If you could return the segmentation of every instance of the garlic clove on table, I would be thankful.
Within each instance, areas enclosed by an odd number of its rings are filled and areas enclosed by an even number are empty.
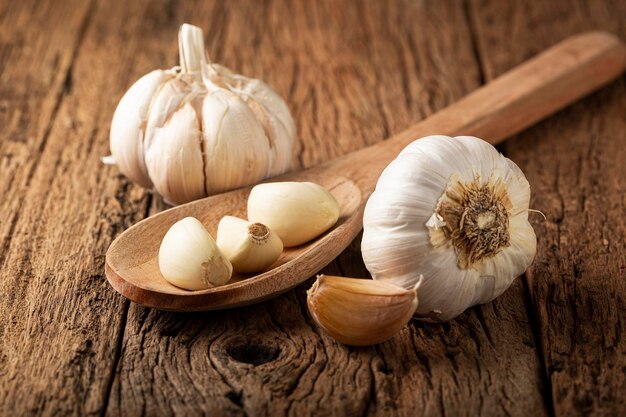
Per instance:
[[[278,235],[286,247],[298,246],[315,238],[335,225],[339,217],[340,209],[338,202],[330,192],[320,185],[309,182],[277,182],[257,185],[251,190],[247,207],[249,221],[265,224]]]
[[[225,216],[220,222],[218,226],[217,237],[217,244],[221,251],[231,263],[235,271],[245,273],[257,272],[265,269],[275,262],[278,258],[283,250],[283,246],[282,242],[278,236],[266,226],[260,223],[251,223],[245,220],[231,216]]]
[[[317,323],[321,327],[334,338],[347,345],[362,346],[377,344],[390,338],[401,330],[409,321],[413,315],[418,305],[417,293],[415,288],[408,290],[384,281],[348,278],[333,276],[319,275],[315,283],[307,292],[307,305],[312,316]]]
[[[417,317],[434,321],[450,320],[473,305],[489,302],[504,292],[517,277],[532,263],[536,250],[536,237],[528,219],[530,187],[522,172],[514,163],[503,156],[490,144],[475,137],[461,137],[431,136],[417,140],[406,147],[381,175],[365,209],[362,248],[363,260],[374,279],[393,283],[411,289],[421,274],[424,278],[420,288],[420,303],[416,312]]]
[[[200,221],[192,217],[187,217],[173,224],[162,240],[158,256],[159,268],[164,278],[173,285],[188,290],[201,290],[223,285],[230,280],[233,268],[231,264],[220,251],[216,243]]]

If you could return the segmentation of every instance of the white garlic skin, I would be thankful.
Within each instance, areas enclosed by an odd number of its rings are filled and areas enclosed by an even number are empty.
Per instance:
[[[290,170],[291,164],[291,153],[283,151],[286,149],[293,149],[293,139],[296,134],[296,129],[292,117],[286,104],[278,94],[266,84],[260,80],[253,80],[246,84],[241,96],[246,102],[261,123],[270,142],[269,178],[275,176]],[[274,109],[274,111],[269,111],[269,109]]]
[[[164,237],[159,250],[158,260],[161,273],[166,280],[177,287],[189,290],[201,290],[223,285],[229,281],[232,275],[232,266],[219,250],[215,241],[200,221],[192,217],[187,217],[173,224]]]
[[[200,133],[198,120],[191,104],[187,103],[178,110],[172,113],[169,119],[164,123],[163,127],[155,128],[152,138],[152,143],[145,155],[146,164],[156,190],[169,202],[179,202],[195,200],[205,196],[205,185],[203,173],[204,167],[201,145],[198,139]]]
[[[147,120],[150,104],[154,95],[162,84],[173,76],[161,70],[155,70],[140,78],[129,88],[120,101],[114,113],[110,131],[110,147],[112,155],[121,172],[134,182],[146,188],[152,187],[152,182],[149,177],[144,158],[144,126]]]
[[[420,302],[415,315],[426,320],[441,321],[452,319],[471,306],[489,302],[504,292],[517,276],[521,275],[532,262],[536,251],[536,236],[528,220],[530,186],[521,170],[511,161],[503,156],[490,144],[474,137],[429,136],[415,141],[406,147],[383,172],[365,208],[362,247],[363,260],[374,279],[389,281],[408,289],[412,288],[423,274],[419,291]],[[510,245],[502,248],[492,256],[486,257],[468,268],[461,268],[456,250],[452,244],[436,247],[431,242],[431,234],[446,223],[434,213],[451,178],[470,183],[476,175],[483,184],[489,180],[502,180],[511,203],[508,211]]]
[[[122,98],[114,114],[110,134],[110,145],[113,158],[122,173],[132,181],[146,188],[152,187],[170,203],[179,204],[256,183],[266,178],[284,173],[291,168],[296,131],[292,117],[286,104],[275,91],[261,81],[236,74],[222,66],[206,62],[201,28],[185,24],[180,30],[181,70],[156,70],[139,79]]]
[[[330,192],[320,185],[309,182],[276,182],[257,185],[252,189],[248,200],[247,211],[248,221],[261,223],[267,226],[279,236],[285,247],[297,246],[307,242],[317,237],[335,225],[340,215],[340,208],[338,202]]]
[[[250,273],[261,271],[267,268],[275,262],[279,257],[283,249],[283,244],[279,237],[270,229],[264,225],[252,223],[236,217],[230,216],[226,216],[220,220],[218,227],[216,242],[221,251],[231,263],[235,272]]]
[[[202,138],[204,148],[206,185],[208,194],[211,195],[258,182],[267,176],[270,168],[269,144],[261,125],[245,102],[236,94],[226,90],[217,90],[208,94],[203,101],[202,108],[203,129]]]

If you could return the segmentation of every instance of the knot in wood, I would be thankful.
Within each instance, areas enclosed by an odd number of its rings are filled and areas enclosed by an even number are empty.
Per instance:
[[[264,364],[276,360],[282,351],[278,345],[272,345],[259,341],[238,341],[226,347],[226,353],[235,361],[256,366]]]

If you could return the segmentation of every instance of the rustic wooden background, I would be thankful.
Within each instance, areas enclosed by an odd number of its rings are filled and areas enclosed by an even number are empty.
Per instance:
[[[626,81],[625,77],[506,143],[500,149],[526,172],[533,189],[532,205],[548,217],[532,216],[539,240],[538,255],[531,269],[500,298],[441,325],[413,322],[392,340],[373,348],[345,348],[315,328],[305,306],[305,285],[267,303],[232,311],[196,314],[161,313],[128,302],[110,288],[103,275],[104,253],[114,237],[129,226],[163,207],[159,201],[99,161],[108,151],[108,129],[114,107],[126,88],[143,73],[176,64],[178,25],[187,21],[204,27],[211,57],[245,74],[267,80],[287,100],[299,127],[298,164],[306,167],[382,140],[432,113],[570,34],[599,27],[626,39],[626,4],[623,0],[515,1],[486,0],[450,1],[150,1],[114,0],[74,1],[0,0],[0,415],[191,416],[195,415],[513,415],[626,415],[626,188]],[[366,277],[357,240],[325,272]]]

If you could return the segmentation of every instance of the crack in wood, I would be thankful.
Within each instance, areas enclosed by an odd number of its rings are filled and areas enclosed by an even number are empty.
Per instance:
[[[110,401],[112,389],[114,384],[115,377],[122,355],[125,330],[127,323],[128,313],[130,306],[130,301],[125,300],[123,304],[122,315],[118,326],[117,335],[115,346],[114,356],[111,362],[110,372],[108,378],[105,388],[100,416],[101,417],[105,417],[107,413],[108,407]]]
[[[552,392],[552,387],[550,373],[546,365],[547,363],[543,349],[544,344],[542,341],[539,324],[539,319],[533,308],[534,303],[532,299],[532,293],[528,273],[524,273],[520,279],[523,287],[524,303],[531,327],[536,353],[538,357],[542,376],[542,383],[544,384],[542,392],[546,408],[549,416],[554,416],[556,415],[554,407]]]

